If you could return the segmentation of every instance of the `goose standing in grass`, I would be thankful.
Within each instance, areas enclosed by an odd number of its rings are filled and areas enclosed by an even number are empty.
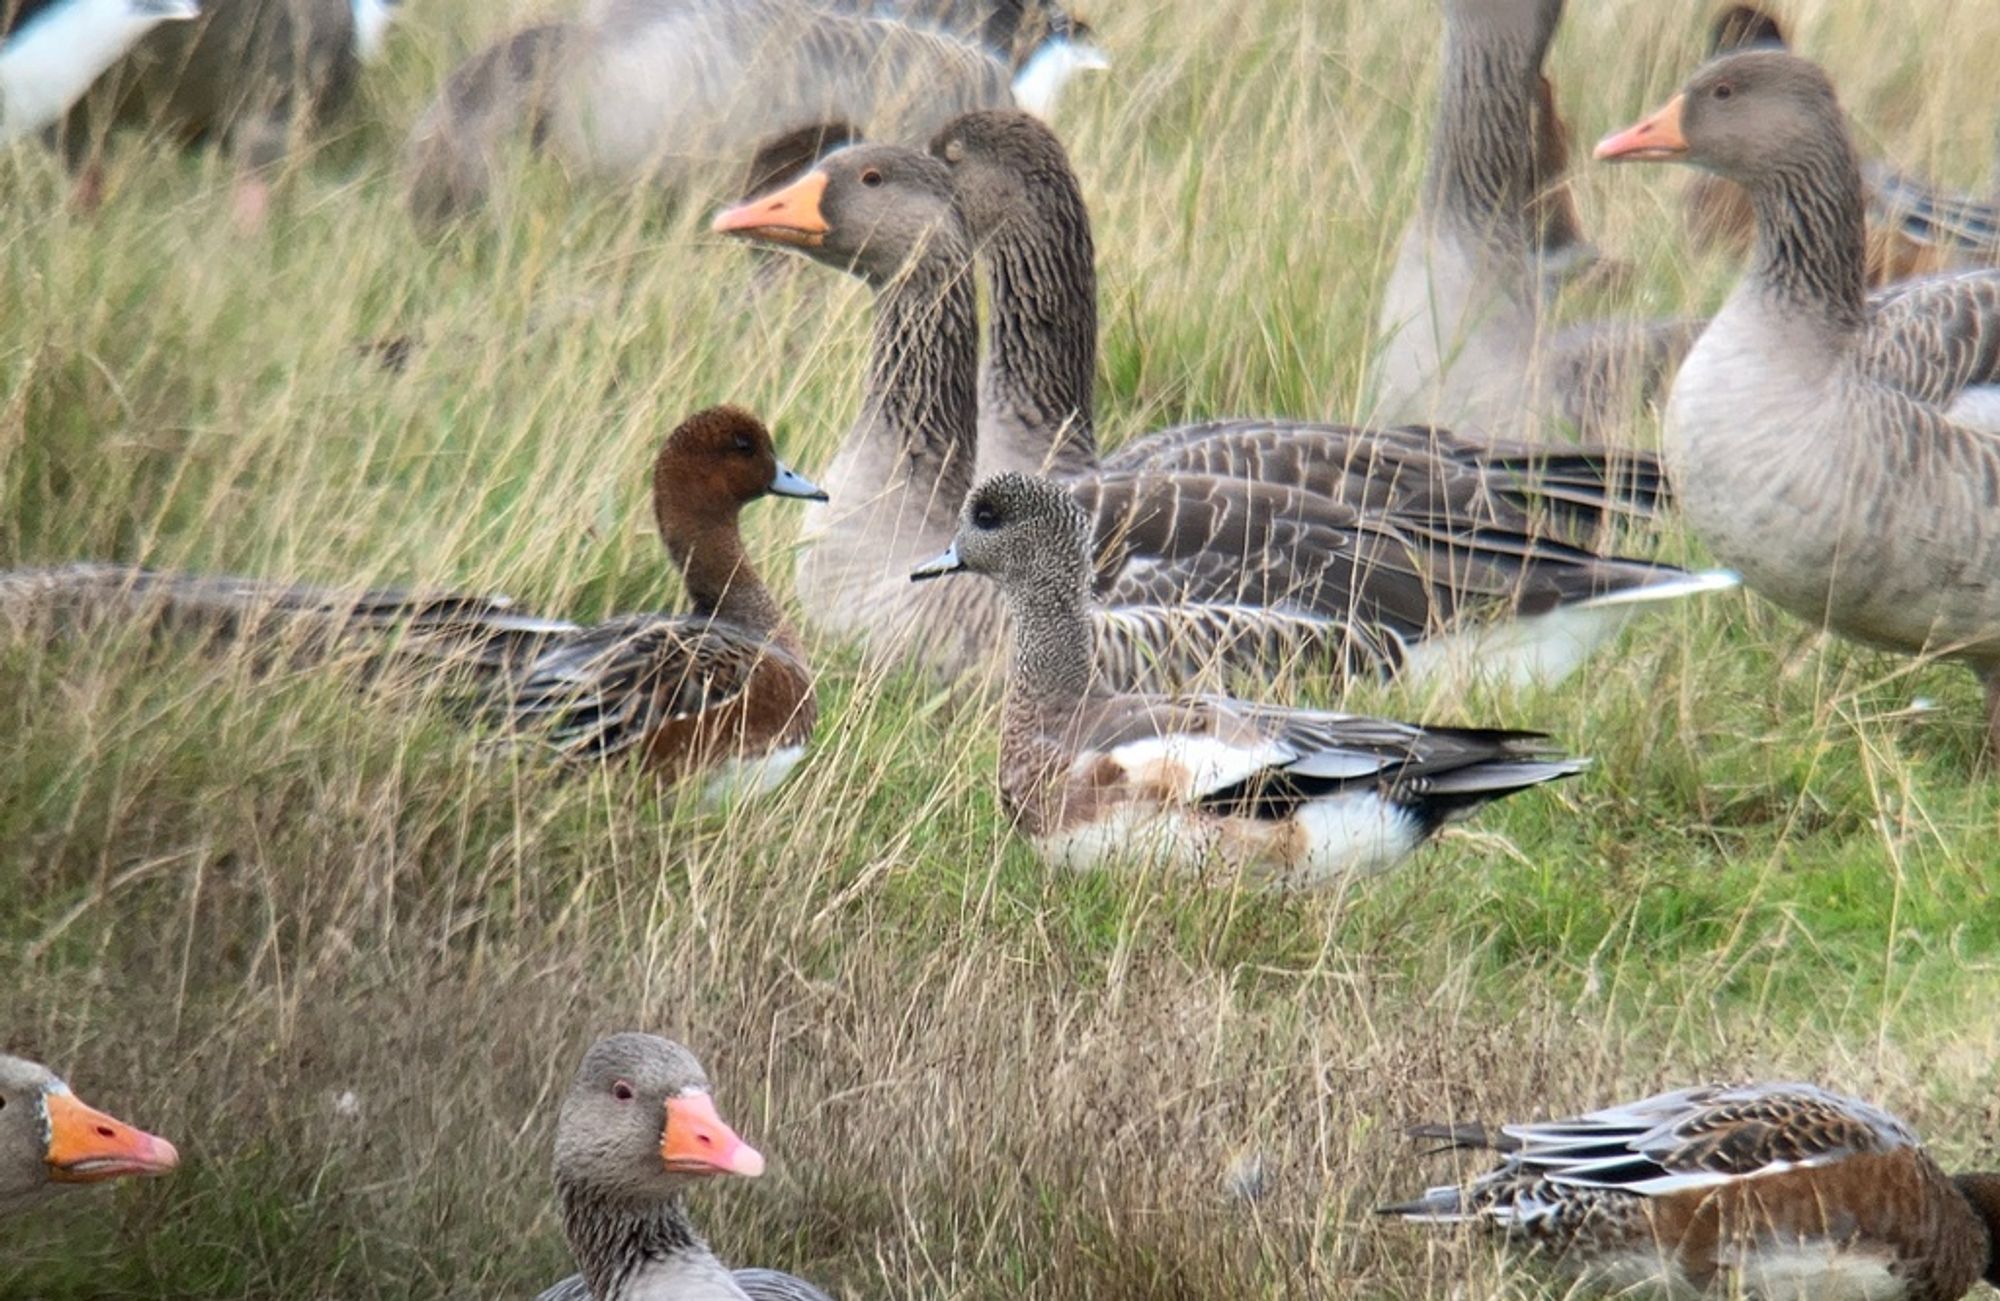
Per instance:
[[[470,59],[453,76],[411,133],[406,157],[412,214],[425,223],[460,215],[484,203],[498,148],[507,133],[531,128],[535,140],[576,171],[623,180],[653,180],[674,189],[733,182],[765,143],[829,123],[871,138],[920,142],[951,116],[975,107],[1013,104],[1009,67],[987,51],[930,26],[828,10],[807,0],[588,0],[577,17],[521,29]]]
[[[1962,658],[1986,683],[1989,750],[2000,755],[2000,272],[1966,273],[1867,297],[1861,173],[1833,87],[1819,67],[1781,51],[1752,50],[1706,64],[1663,110],[1598,145],[1599,159],[1688,162],[1743,185],[1757,215],[1757,243],[1748,272],[1689,356],[1673,386],[1663,435],[1680,502],[1695,532],[1755,590],[1800,617],[1873,645]]]
[[[158,131],[174,139],[222,141],[237,166],[231,212],[239,229],[256,230],[267,220],[271,173],[284,160],[295,123],[327,124],[351,98],[359,69],[353,0],[204,0],[198,22],[165,24],[148,34],[71,112],[62,130],[71,163],[84,170],[79,192],[91,204],[102,184],[97,156],[104,132],[120,124]]]
[[[2000,210],[1992,202],[1948,193],[1910,173],[1877,160],[1865,160],[1862,169],[1867,215],[1867,278],[1870,285],[1884,285],[1953,268],[2000,263]],[[1682,198],[1689,232],[1698,247],[1720,247],[1741,254],[1749,251],[1755,232],[1755,216],[1743,188],[1717,174],[1701,173],[1691,178]],[[1720,11],[1711,26],[1709,52],[1714,57],[1744,49],[1786,49],[1787,39],[1776,17],[1753,5],[1737,4]]]
[[[1293,484],[1250,479],[1233,463],[1223,473],[1157,467],[1086,474],[1078,452],[1064,481],[1096,521],[1099,655],[1109,680],[1123,686],[1179,686],[1222,665],[1264,672],[1303,660],[1346,670],[1447,670],[1519,681],[1558,679],[1637,605],[1734,580],[1602,556],[1489,519],[1475,526],[1372,513]],[[978,458],[978,366],[971,247],[947,166],[907,147],[867,144],[841,151],[784,189],[728,210],[714,228],[800,251],[860,276],[877,290],[877,313],[863,413],[827,472],[835,496],[849,505],[810,536],[801,557],[798,587],[809,618],[818,626],[894,656],[914,654],[951,676],[993,665],[1002,647],[1006,609],[991,589],[913,594],[902,576],[950,540]],[[1549,616],[1504,623],[1492,639],[1424,639],[1473,611]]]
[[[537,1301],[832,1301],[825,1292],[792,1275],[763,1269],[730,1270],[717,1260],[688,1217],[684,1198],[690,1183],[716,1175],[759,1176],[766,1162],[718,1116],[704,1069],[690,1051],[678,1044],[646,1033],[618,1033],[599,1040],[587,1053],[561,1106],[555,1141],[554,1175],[565,1233],[581,1272],[543,1291]]]
[[[967,500],[958,534],[944,554],[912,571],[913,580],[966,572],[993,579],[1014,615],[1014,650],[1004,709],[1000,788],[1009,815],[1049,863],[1080,869],[1151,860],[1196,875],[1220,867],[1258,884],[1309,887],[1392,867],[1452,818],[1493,800],[1582,770],[1534,733],[1429,727],[1210,696],[1175,697],[1116,692],[1100,686],[1092,655],[1090,519],[1063,484],[1010,472],[981,483]]]
[[[166,1175],[178,1166],[178,1153],[172,1144],[97,1111],[78,1100],[63,1080],[38,1063],[0,1053],[0,1220],[22,1211],[64,1187],[128,1177]]]
[[[1535,118],[1542,63],[1561,14],[1562,0],[1446,0],[1443,83],[1418,212],[1403,237],[1380,307],[1374,389],[1379,411],[1387,420],[1439,423],[1486,435],[1534,437],[1553,420],[1565,421],[1588,440],[1651,391],[1692,340],[1693,322],[1604,321],[1551,330],[1539,320],[1539,272],[1534,254],[1541,241]]]
[[[1615,1289],[1666,1288],[1675,1296],[1698,1294],[1823,1301],[1956,1301],[1983,1279],[2000,1287],[2000,1173],[1946,1176],[1906,1124],[1873,1106],[1808,1084],[1766,1083],[1685,1089],[1563,1120],[1503,1126],[1495,1135],[1476,1126],[1422,1126],[1411,1135],[1504,1154],[1499,1165],[1466,1186],[1443,1186],[1382,1212],[1425,1223],[1469,1223],[1544,1254],[1588,1284]]]
[[[105,70],[122,58],[132,46],[161,23],[193,20],[201,13],[195,0],[10,0],[0,7],[0,142],[33,135],[59,122]]]
[[[662,539],[685,581],[692,608],[686,615],[632,614],[552,639],[510,691],[507,713],[524,732],[552,742],[565,756],[595,761],[635,752],[665,783],[702,775],[707,802],[768,791],[778,785],[802,757],[816,721],[816,696],[803,647],[745,553],[737,520],[744,505],[768,495],[825,502],[826,494],[777,460],[766,427],[744,410],[723,406],[694,414],[671,433],[654,464],[654,505]]]

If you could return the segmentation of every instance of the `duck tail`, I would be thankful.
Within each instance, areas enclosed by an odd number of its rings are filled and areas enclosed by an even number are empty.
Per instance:
[[[1429,1189],[1417,1199],[1375,1207],[1375,1214],[1393,1216],[1420,1223],[1445,1224],[1461,1223],[1471,1218],[1458,1187],[1448,1185]]]
[[[490,192],[497,151],[505,136],[526,126],[537,141],[544,131],[549,91],[571,24],[557,22],[530,26],[486,48],[457,68],[412,129],[405,146],[406,197],[412,216],[420,227],[433,228],[483,208]]]
[[[518,611],[507,597],[375,589],[343,591],[254,578],[160,572],[129,565],[84,563],[0,572],[0,634],[60,639],[104,631],[136,630],[250,650],[261,662],[308,663],[352,655],[377,668],[462,671],[474,678],[511,677],[552,639],[574,631],[574,625]]]

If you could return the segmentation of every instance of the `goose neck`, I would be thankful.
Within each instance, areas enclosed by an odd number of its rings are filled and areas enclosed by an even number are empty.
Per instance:
[[[1537,33],[1494,30],[1457,16],[1448,25],[1438,117],[1424,186],[1430,215],[1487,244],[1524,258],[1533,236],[1532,201],[1535,195],[1533,119],[1539,74],[1548,39]]]
[[[681,1198],[635,1203],[599,1197],[566,1182],[558,1188],[565,1233],[580,1271],[596,1301],[621,1301],[646,1294],[649,1277],[709,1267],[723,1272],[688,1219]]]
[[[986,353],[980,379],[982,411],[992,414],[1002,437],[1012,435],[1037,444],[1022,447],[1017,462],[1058,475],[1086,473],[1097,465],[1093,415],[1097,323],[1094,251],[1088,216],[1072,177],[1036,178],[1034,203],[1026,203],[983,244],[991,293]]]
[[[1776,161],[1745,185],[1756,219],[1756,244],[1749,283],[1789,314],[1801,314],[1843,332],[1859,331],[1866,316],[1866,247],[1864,202],[1859,164],[1843,132],[1832,132],[1815,147],[1801,148]]]
[[[862,428],[882,431],[906,461],[907,491],[927,496],[947,513],[954,512],[972,485],[977,432],[977,318],[970,250],[961,234],[938,231],[922,253],[908,263],[900,274],[878,287],[876,317],[868,365]]]

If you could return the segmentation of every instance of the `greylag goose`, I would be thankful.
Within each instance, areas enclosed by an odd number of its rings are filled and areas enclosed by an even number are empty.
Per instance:
[[[1305,658],[1350,669],[1403,667],[1417,676],[1450,668],[1520,679],[1560,677],[1596,638],[1595,628],[1670,585],[1724,581],[1642,563],[1610,560],[1498,524],[1451,530],[1415,518],[1376,516],[1304,489],[1228,476],[1143,470],[1066,478],[1096,520],[1101,666],[1120,685],[1178,685],[1219,664],[1264,669]],[[856,503],[808,539],[797,584],[810,621],[893,656],[913,654],[949,675],[992,665],[1005,631],[1005,606],[989,588],[913,596],[902,574],[950,539],[976,454],[977,338],[969,244],[946,167],[930,157],[898,146],[864,145],[841,151],[783,190],[730,209],[714,228],[800,251],[865,278],[878,291],[875,339],[862,415],[828,472],[839,500]],[[1505,647],[1444,638],[1416,647],[1425,635],[1477,607],[1551,616],[1546,623],[1502,629]]]
[[[1165,429],[1138,438],[1099,463],[1093,413],[1097,349],[1097,311],[1092,228],[1087,205],[1061,142],[1042,121],[1012,110],[979,110],[949,122],[932,142],[931,153],[949,167],[963,217],[990,280],[990,310],[980,373],[979,473],[985,475],[1011,470],[1067,477],[1109,469],[1124,472],[1180,470],[1285,484],[1366,508],[1525,526],[1536,502],[1594,525],[1604,510],[1627,504],[1643,513],[1656,505],[1664,487],[1654,458],[1646,453],[1548,449],[1463,439],[1443,429],[1362,427],[1292,420],[1233,419]]]
[[[552,742],[566,755],[596,761],[633,751],[666,783],[702,774],[705,802],[768,791],[780,783],[802,757],[816,720],[816,698],[803,647],[744,552],[737,519],[743,506],[768,494],[824,502],[827,494],[776,460],[769,432],[753,415],[723,406],[691,415],[668,437],[654,465],[654,504],[662,539],[685,581],[693,610],[684,615],[632,614],[550,640],[510,692],[507,712],[523,730]]]
[[[1688,162],[1742,184],[1757,215],[1757,243],[1748,272],[1683,365],[1667,407],[1664,440],[1678,494],[1693,529],[1754,589],[1800,617],[1874,645],[1962,658],[1986,681],[1990,746],[2000,753],[2000,401],[2000,272],[1969,273],[1866,296],[1861,181],[1856,155],[1831,83],[1817,66],[1784,52],[1752,50],[1706,64],[1663,110],[1598,145],[1599,159]]]
[[[581,1272],[543,1291],[537,1301],[832,1301],[822,1290],[795,1276],[771,1270],[730,1270],[717,1260],[688,1217],[684,1199],[689,1183],[718,1175],[757,1177],[765,1167],[764,1158],[723,1123],[711,1098],[706,1073],[690,1051],[676,1043],[647,1033],[622,1033],[604,1037],[589,1049],[561,1106],[555,1141],[554,1176],[565,1233]]]
[[[1419,1126],[1411,1136],[1503,1154],[1498,1165],[1466,1186],[1442,1186],[1382,1212],[1430,1224],[1472,1224],[1540,1254],[1584,1284],[1618,1289],[1664,1288],[1675,1296],[1706,1294],[1777,1299],[1950,1301],[1966,1294],[1981,1278],[2000,1286],[2000,1173],[1946,1176],[1905,1123],[1872,1105],[1807,1084],[1757,1083],[1686,1088],[1572,1118],[1503,1126],[1496,1134],[1475,1126]]]
[[[1992,202],[1945,192],[1920,178],[1874,159],[1861,164],[1867,208],[1867,278],[1870,285],[1885,285],[1946,270],[2000,262],[2000,211]],[[1689,179],[1683,201],[1688,229],[1697,246],[1723,248],[1741,254],[1751,247],[1755,223],[1751,205],[1740,187],[1719,176],[1702,172]],[[1742,49],[1788,47],[1778,19],[1755,6],[1738,4],[1721,11],[1712,24],[1709,48],[1712,57]]]
[[[1198,875],[1219,867],[1258,884],[1309,887],[1388,868],[1404,858],[1448,820],[1496,798],[1582,770],[1535,734],[1430,728],[1358,716],[1251,703],[1220,696],[1165,696],[1115,692],[1098,685],[1093,658],[1091,520],[1066,485],[1010,471],[981,483],[968,498],[956,537],[943,554],[912,571],[913,580],[964,572],[992,578],[1011,608],[1016,637],[1004,708],[1000,787],[1007,813],[1049,863],[1085,869],[1146,860]]]
[[[195,0],[11,0],[0,8],[0,142],[36,134],[58,122],[101,75],[160,23],[195,19],[200,12]]]
[[[768,431],[749,413],[725,406],[692,414],[666,438],[654,464],[655,515],[670,558],[683,571],[692,610],[685,615],[629,614],[590,626],[519,611],[506,598],[380,590],[351,593],[250,578],[148,572],[120,565],[81,565],[0,573],[0,627],[77,637],[108,627],[151,626],[298,662],[349,653],[404,679],[441,680],[519,733],[580,762],[634,756],[666,784],[702,775],[707,801],[773,788],[800,759],[817,717],[813,685],[801,646],[745,555],[736,521],[743,505],[767,495],[822,501],[826,494],[776,460]]]
[[[1418,213],[1404,235],[1382,299],[1374,380],[1377,409],[1386,420],[1440,423],[1491,436],[1531,436],[1558,417],[1587,439],[1652,389],[1692,340],[1693,322],[1604,321],[1550,330],[1539,320],[1537,175],[1535,121],[1541,65],[1561,13],[1562,0],[1446,0],[1443,84]]]
[[[171,1143],[132,1127],[81,1103],[63,1080],[38,1063],[0,1053],[0,1219],[21,1212],[60,1188],[126,1177],[164,1175],[178,1165],[178,1153]]]
[[[198,22],[165,24],[150,33],[73,108],[63,129],[71,164],[83,168],[82,195],[92,203],[101,183],[95,151],[103,128],[127,123],[189,140],[208,139],[224,142],[239,168],[231,204],[238,227],[253,230],[263,224],[270,203],[268,173],[284,158],[293,121],[328,123],[350,99],[358,72],[355,19],[351,0],[205,0]]]
[[[730,185],[764,144],[828,122],[880,139],[921,141],[951,116],[975,107],[1012,104],[1008,67],[983,49],[926,26],[827,10],[809,0],[587,0],[577,17],[518,30],[462,64],[411,132],[406,154],[410,204],[420,222],[449,218],[476,209],[487,198],[497,149],[508,132],[531,127],[534,140],[576,171],[626,181],[651,180],[673,188]]]

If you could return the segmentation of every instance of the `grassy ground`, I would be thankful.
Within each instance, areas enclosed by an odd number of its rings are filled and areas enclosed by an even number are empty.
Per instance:
[[[1565,1109],[1711,1075],[1806,1076],[1870,1095],[1913,1119],[1952,1164],[1997,1162],[2000,797],[1976,764],[1977,696],[1963,674],[1830,644],[1746,595],[1654,618],[1560,691],[1436,700],[1372,689],[1357,703],[1420,717],[1543,727],[1599,761],[1585,778],[1503,803],[1393,876],[1335,897],[1290,900],[1040,872],[996,817],[993,720],[905,678],[863,679],[842,647],[816,647],[828,701],[815,754],[777,799],[730,819],[678,809],[624,771],[566,783],[531,761],[493,760],[421,699],[355,694],[339,670],[277,674],[134,640],[0,647],[0,1040],[69,1070],[83,1095],[182,1144],[177,1178],[83,1195],[0,1229],[0,1294],[38,1296],[523,1297],[568,1268],[545,1175],[553,1103],[585,1043],[615,1027],[677,1035],[708,1060],[723,1113],[774,1159],[764,1180],[703,1194],[696,1211],[728,1259],[798,1269],[849,1298],[1511,1297],[1536,1286],[1474,1245],[1375,1223],[1368,1208],[1448,1175],[1398,1139],[1408,1121]],[[763,411],[802,470],[821,465],[855,410],[867,307],[860,286],[816,268],[753,281],[754,260],[679,215],[534,173],[500,220],[434,247],[413,236],[396,201],[394,143],[445,69],[501,16],[462,0],[416,8],[346,132],[291,174],[265,239],[230,235],[221,166],[128,148],[96,219],[65,216],[58,170],[30,150],[0,165],[10,220],[0,248],[0,565],[99,557],[310,578],[480,588],[581,617],[677,602],[644,507],[644,470],[659,437],[687,410],[725,398]],[[1440,22],[1432,4],[1150,3],[1095,13],[1119,64],[1062,113],[1097,220],[1105,295],[1102,415],[1109,439],[1206,413],[1355,414],[1383,260],[1416,189]],[[1875,147],[1970,186],[1983,181],[1997,12],[1979,0],[1918,0],[1902,10],[1820,0],[1789,5]],[[1692,64],[1699,20],[1690,6],[1574,5],[1551,65],[1582,141],[1650,109]],[[1580,184],[1600,241],[1638,264],[1640,310],[1711,307],[1731,275],[1676,246],[1674,175],[1591,169]],[[752,544],[784,592],[799,507],[755,507]],[[406,332],[423,341],[405,375],[363,364],[355,341]],[[1225,1172],[1261,1151],[1271,1187],[1251,1205],[1224,1196]]]

